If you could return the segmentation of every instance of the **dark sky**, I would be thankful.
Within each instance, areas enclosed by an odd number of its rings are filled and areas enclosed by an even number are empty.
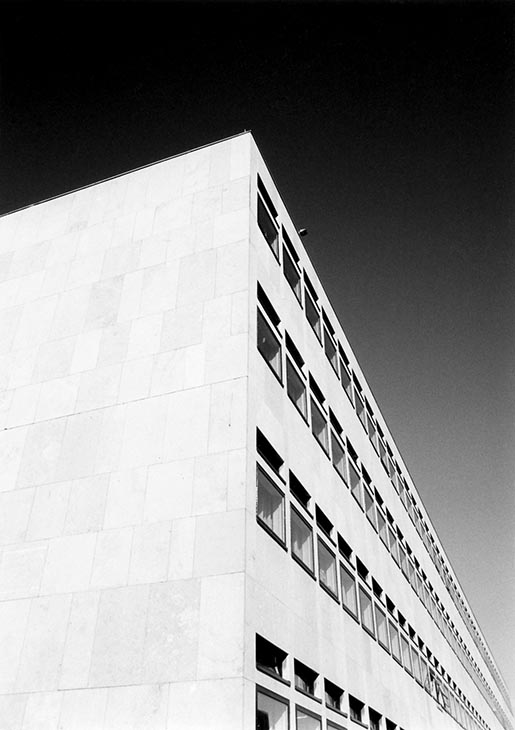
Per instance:
[[[511,690],[515,695],[514,540],[515,366],[514,155],[514,4],[493,2],[431,3],[280,3],[70,2],[62,4],[0,3],[0,212],[4,212],[251,128],[296,224],[310,229],[306,245],[404,457]]]

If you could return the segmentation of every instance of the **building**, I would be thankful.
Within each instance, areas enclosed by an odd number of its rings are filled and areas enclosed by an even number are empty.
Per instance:
[[[0,219],[0,462],[0,729],[5,730],[242,730],[336,730],[361,727],[384,730],[511,729],[512,713],[504,683],[377,405],[251,135],[246,133],[18,211]]]

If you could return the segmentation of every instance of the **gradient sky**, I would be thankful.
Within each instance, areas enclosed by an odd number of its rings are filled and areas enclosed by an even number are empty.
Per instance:
[[[4,3],[0,4],[0,214],[251,128],[296,224],[308,228],[307,247],[509,687],[515,699],[515,540],[515,375],[514,138],[514,6],[510,3],[255,3],[131,2]]]

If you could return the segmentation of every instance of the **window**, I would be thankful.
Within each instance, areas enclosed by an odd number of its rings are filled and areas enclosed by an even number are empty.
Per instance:
[[[343,445],[339,438],[336,436],[334,431],[332,429],[331,434],[332,460],[335,469],[345,482],[347,481],[346,468],[345,453]]]
[[[366,515],[369,521],[375,529],[377,529],[375,517],[375,505],[374,500],[372,496],[366,487],[364,490],[364,495],[365,509]]]
[[[389,543],[390,551],[393,557],[397,564],[399,564],[398,546],[396,534],[390,526],[388,530],[389,538]]]
[[[362,626],[365,630],[375,637],[372,602],[369,594],[365,592],[361,585],[359,588],[360,612]]]
[[[325,696],[325,702],[327,706],[331,708],[336,710],[341,711],[341,706],[343,694],[343,690],[328,680],[326,678],[324,682]]]
[[[305,272],[304,273],[305,309],[306,317],[317,337],[321,342],[321,326],[320,313],[317,302],[318,302],[318,297],[310,281]]]
[[[386,719],[386,730],[397,730],[397,726],[395,723],[388,719]]]
[[[296,730],[321,730],[321,717],[297,705],[296,706]]]
[[[267,640],[259,635],[256,635],[256,664],[257,668],[267,673],[275,675],[282,678],[283,674],[284,663],[286,659],[287,654]]]
[[[359,700],[353,696],[349,695],[349,710],[351,719],[359,722],[363,722],[363,718],[364,704]]]
[[[327,720],[327,730],[347,730],[342,726],[337,724],[331,721]]]
[[[380,730],[381,722],[381,715],[377,712],[371,708],[369,708],[369,726],[370,730]]]
[[[317,525],[328,538],[332,540],[332,535],[334,527],[323,511],[317,506],[315,510],[316,517],[316,521]]]
[[[367,401],[366,406],[367,429],[369,435],[369,439],[376,450],[377,450],[377,430],[375,424],[374,418],[370,407]]]
[[[324,312],[323,311],[324,331],[324,349],[327,357],[336,374],[338,375],[338,362],[337,349],[334,337],[335,333],[334,328],[333,328]]]
[[[341,555],[350,563],[352,562],[352,554],[353,552],[350,546],[343,538],[339,533],[338,535],[338,548]]]
[[[349,481],[351,492],[354,497],[360,506],[362,507],[361,485],[361,478],[359,473],[359,469],[356,463],[350,458],[348,460],[348,467]],[[348,447],[348,453],[350,457],[351,452]]]
[[[421,684],[423,683],[422,678],[422,673],[420,659],[417,651],[412,647],[412,655],[413,669],[414,675],[416,680]]]
[[[284,461],[268,440],[260,430],[256,428],[256,448],[259,455],[271,468],[276,474],[280,476],[280,471]]]
[[[299,303],[301,303],[301,277],[299,265],[299,258],[288,235],[282,226],[283,248],[283,267],[285,277],[292,289]]]
[[[306,421],[307,419],[307,394],[306,383],[292,363],[289,357],[286,360],[287,392],[289,397]]]
[[[321,585],[325,586],[336,598],[338,594],[336,574],[336,560],[334,555],[319,538],[318,544],[319,577]]]
[[[378,531],[380,538],[384,544],[388,547],[387,528],[385,518],[382,512],[378,508],[376,511]]]
[[[351,402],[353,404],[352,384],[349,361],[346,355],[339,344],[338,348],[340,363],[340,376],[343,388]]]
[[[342,601],[343,605],[353,616],[357,618],[357,603],[356,584],[354,575],[342,564],[340,564],[340,573],[342,592]]]
[[[355,375],[353,375],[354,387],[354,397],[356,412],[366,431],[367,425],[364,400],[362,393],[362,389],[360,384]]]
[[[377,637],[379,642],[383,647],[389,651],[389,647],[387,625],[387,621],[386,616],[383,610],[376,604],[374,604],[375,611],[375,615],[377,631]]]
[[[310,695],[315,696],[316,682],[318,674],[298,660],[294,660],[295,688]]]
[[[256,714],[256,730],[288,730],[289,726],[289,704],[287,700],[264,689],[258,688],[257,691]]]
[[[356,565],[358,576],[366,583],[368,583],[369,573],[369,572],[365,565],[358,559],[360,558],[356,558]]]
[[[313,539],[312,528],[296,509],[292,505],[291,510],[291,543],[292,555],[313,573]]]
[[[399,541],[399,556],[400,566],[405,577],[408,577],[407,558],[406,552],[404,547]]]
[[[410,650],[409,643],[405,636],[402,633],[400,637],[401,643],[401,649],[403,664],[410,674],[413,674],[413,670]]]
[[[261,354],[269,366],[275,373],[280,380],[282,379],[282,358],[280,341],[259,309],[258,311],[258,323],[257,327],[258,349]]]
[[[311,498],[310,495],[295,475],[290,470],[289,475],[290,492],[305,509],[309,511],[310,502]]]
[[[260,177],[258,175],[258,208],[257,215],[258,225],[262,233],[277,259],[279,258],[279,233],[277,220],[278,214],[266,189]]]
[[[257,506],[257,517],[259,522],[264,526],[284,544],[285,540],[284,509],[284,495],[259,465],[257,468],[257,489],[258,493]]]
[[[401,657],[400,648],[399,633],[398,629],[395,624],[388,620],[390,642],[392,654],[397,661],[402,664]]]

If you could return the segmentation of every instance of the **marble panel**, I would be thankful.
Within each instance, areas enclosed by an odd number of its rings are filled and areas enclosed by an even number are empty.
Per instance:
[[[130,470],[117,471],[110,475],[104,522],[105,529],[139,524],[142,522],[147,480],[147,467],[144,466]]]
[[[193,488],[193,481],[194,463],[193,459],[185,459],[167,463],[154,465],[149,468],[144,511],[144,522],[147,523],[174,519],[191,515]]]
[[[32,378],[33,382],[37,382],[64,377],[69,374],[73,356],[76,345],[76,337],[68,337],[62,339],[45,342],[39,346]]]
[[[176,682],[170,684],[167,730],[203,730],[212,726],[215,717],[217,726],[226,730],[242,730],[243,724],[243,681],[240,677],[231,679],[224,679],[187,682]]]
[[[134,528],[129,574],[129,583],[152,583],[167,580],[171,530],[171,522],[154,522],[150,524],[138,526]]]
[[[3,649],[0,653],[0,693],[8,693],[13,691],[24,641],[30,606],[30,599],[0,602],[0,645]]]
[[[51,421],[41,422],[30,426],[25,440],[24,449],[18,476],[18,486],[23,487],[54,482],[58,460],[65,431],[66,419],[57,419]]]
[[[131,330],[127,356],[130,359],[146,356],[158,352],[160,348],[161,332],[163,320],[163,316],[162,312],[153,314],[138,318],[133,320]]]
[[[133,527],[124,527],[116,529],[105,530],[98,534],[91,578],[91,586],[96,588],[103,587],[111,587],[119,585],[126,585],[128,577],[133,533]]]
[[[201,514],[226,511],[227,505],[228,471],[228,453],[218,453],[197,457],[195,461],[193,491],[193,514]]]
[[[128,468],[160,462],[163,457],[163,441],[167,417],[167,404],[166,397],[155,397],[146,400],[131,402],[126,405],[125,426],[121,457],[121,463]]]
[[[161,351],[176,349],[200,343],[202,335],[202,303],[198,302],[178,309],[165,311],[163,317],[163,323],[161,337]]]
[[[90,591],[73,594],[67,632],[58,684],[59,689],[68,689],[87,686],[95,632],[100,596],[100,591]]]
[[[168,580],[176,580],[193,577],[193,570],[195,543],[195,535],[196,519],[191,517],[181,519],[177,519],[172,522],[170,548],[170,553],[168,567]]]
[[[109,474],[103,474],[76,480],[71,482],[64,526],[64,534],[69,535],[100,531],[102,527],[106,505],[107,491],[109,480]]]
[[[31,606],[23,649],[15,686],[16,692],[33,691],[46,691],[56,689],[61,664],[71,602],[71,595],[59,595],[33,599]]]
[[[196,675],[199,625],[200,581],[191,579],[151,585],[150,589],[142,675],[142,682],[162,682],[171,681],[175,682],[187,679],[193,679]]]
[[[203,387],[170,394],[168,398],[168,413],[164,449],[164,459],[169,461],[207,453],[210,398],[209,388]]]
[[[141,672],[144,650],[149,590],[149,585],[136,585],[126,587],[109,589],[102,592],[99,608],[89,679],[89,686],[107,686],[140,683]]]
[[[168,686],[158,684],[124,687],[113,687],[108,690],[108,696],[104,730],[166,730],[166,722],[168,702]]]
[[[41,584],[41,594],[47,594],[86,590],[89,587],[97,537],[96,533],[90,533],[53,538],[49,543],[47,558]]]
[[[107,279],[94,283],[91,287],[91,292],[86,313],[84,325],[86,331],[115,324],[117,319],[121,296],[123,281],[123,276]]]
[[[202,578],[201,585],[199,642],[198,647],[198,679],[219,678],[241,674],[243,669],[244,629],[244,573],[231,574]]]
[[[36,488],[33,506],[27,532],[27,540],[41,540],[60,536],[62,534],[69,497],[69,482],[61,482],[47,485],[42,485]],[[24,493],[29,490],[16,490],[20,493]]]
[[[149,396],[154,362],[153,356],[150,356],[128,361],[123,364],[119,393],[119,401],[123,403],[134,400],[138,400]]]
[[[39,692],[27,694],[27,702],[23,719],[22,730],[58,730],[58,726],[62,700],[62,693],[55,691],[49,692]]]
[[[99,730],[104,728],[104,721],[106,709],[107,697],[107,689],[103,688],[93,689],[74,690],[63,692],[62,704],[59,722],[58,730]]]
[[[19,546],[7,547],[2,551],[0,566],[0,599],[12,599],[33,596],[38,594],[46,558],[47,547],[45,543],[36,543],[29,546]]]
[[[6,545],[12,543],[24,542],[34,499],[34,488],[10,491],[0,493],[0,545]]]
[[[216,274],[216,252],[213,250],[206,250],[183,257],[180,262],[180,266],[177,296],[177,306],[182,307],[190,304],[207,300],[213,298],[215,294]]]
[[[244,567],[244,545],[245,531],[244,512],[240,510],[197,516],[194,567],[194,575],[202,576],[241,571]]]
[[[211,392],[209,422],[209,453],[213,452],[243,448],[246,443],[247,384],[246,378],[240,378],[232,381],[217,383],[211,386]]]

